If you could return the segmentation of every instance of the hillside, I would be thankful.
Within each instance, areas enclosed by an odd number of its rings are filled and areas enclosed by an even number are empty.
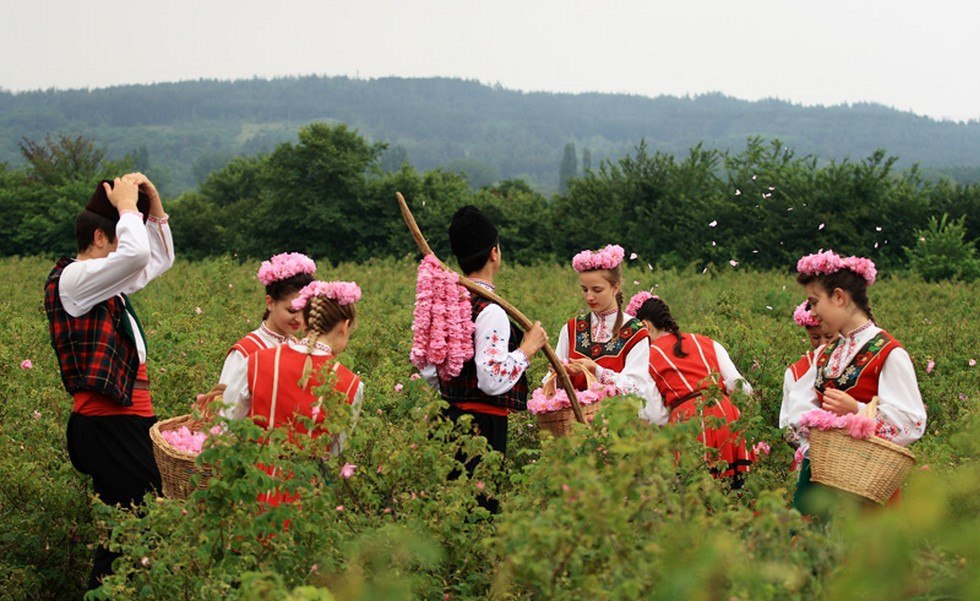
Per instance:
[[[133,153],[140,168],[148,170],[170,195],[194,188],[205,175],[234,156],[271,150],[277,142],[293,139],[300,126],[316,119],[347,123],[368,138],[390,144],[382,165],[391,170],[406,160],[420,171],[440,167],[466,173],[472,185],[482,185],[502,179],[523,178],[545,193],[555,192],[565,144],[575,143],[582,166],[582,152],[588,149],[593,168],[602,160],[623,156],[644,138],[651,149],[682,155],[699,142],[714,148],[741,148],[749,136],[777,137],[800,154],[814,154],[824,159],[863,158],[879,147],[900,158],[900,168],[919,163],[931,175],[943,174],[963,182],[980,180],[980,122],[959,123],[939,121],[873,104],[826,107],[805,107],[777,100],[750,102],[715,94],[692,97],[645,97],[617,94],[585,94],[525,93],[463,80],[386,78],[369,80],[313,76],[270,80],[200,81],[125,86],[92,90],[41,91],[21,93],[0,92],[0,162],[20,164],[18,142],[24,137],[37,140],[50,133],[81,133],[106,147],[110,158]]]

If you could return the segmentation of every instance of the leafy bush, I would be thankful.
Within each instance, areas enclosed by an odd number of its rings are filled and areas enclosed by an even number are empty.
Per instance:
[[[930,217],[926,228],[916,231],[917,241],[914,247],[905,249],[909,262],[909,268],[918,273],[927,281],[932,282],[957,278],[966,281],[972,281],[980,275],[980,260],[976,259],[974,242],[965,240],[965,215],[951,222],[947,214],[943,214],[941,218]]]

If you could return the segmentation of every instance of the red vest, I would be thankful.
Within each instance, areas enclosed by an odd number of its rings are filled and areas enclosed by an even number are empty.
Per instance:
[[[813,364],[815,356],[815,350],[811,350],[801,356],[799,360],[788,367],[793,376],[794,381],[798,381],[803,377]]]
[[[258,350],[248,357],[248,379],[252,400],[249,414],[256,423],[268,428],[285,426],[300,432],[307,432],[305,426],[294,418],[298,414],[321,423],[325,417],[322,410],[313,413],[320,398],[312,391],[324,384],[324,364],[329,363],[333,389],[344,395],[348,404],[353,404],[360,382],[359,377],[329,355],[308,355],[286,345]],[[305,387],[299,388],[297,384],[303,377],[305,363],[308,356],[312,362],[312,369]],[[325,432],[318,430],[312,434],[317,437]]]
[[[64,308],[59,296],[59,283],[62,272],[74,259],[62,256],[50,273],[45,285],[45,309],[48,318],[51,344],[57,356],[64,388],[69,392],[90,391],[104,395],[122,407],[133,405],[133,391],[139,366],[139,357],[134,339],[123,321],[128,319],[123,300],[115,296],[96,305],[84,315],[73,317]]]
[[[251,332],[245,336],[234,344],[229,350],[229,354],[232,352],[239,352],[243,357],[247,357],[256,352],[268,348],[264,341],[255,332]]]
[[[728,398],[724,385],[720,378],[720,370],[712,339],[698,334],[683,333],[682,350],[688,354],[684,357],[676,357],[672,351],[677,339],[672,335],[661,336],[651,343],[650,356],[650,373],[668,408],[673,409],[681,403],[696,396],[711,386],[717,386],[722,390],[723,398]]]
[[[590,358],[598,365],[618,373],[624,369],[627,355],[640,342],[646,344],[649,338],[647,330],[640,320],[633,318],[625,322],[621,327],[618,334],[605,343],[593,342],[591,338],[591,314],[570,319],[566,324],[569,346],[569,359]],[[584,376],[576,373],[570,375],[574,387],[579,390],[584,390],[586,385]]]
[[[825,376],[824,369],[827,365],[830,357],[840,340],[826,345],[823,352],[817,357],[817,372],[815,386],[818,392],[818,399],[822,400],[824,390],[828,388],[836,388],[846,392],[859,402],[868,403],[878,394],[878,382],[881,371],[889,354],[897,348],[901,348],[900,343],[883,330],[864,345],[838,377],[832,379]]]

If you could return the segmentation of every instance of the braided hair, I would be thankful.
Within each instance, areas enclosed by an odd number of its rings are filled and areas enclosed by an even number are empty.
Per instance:
[[[816,282],[830,296],[834,290],[839,288],[849,293],[851,299],[860,310],[865,313],[871,321],[875,322],[867,292],[868,286],[867,282],[863,276],[848,269],[841,269],[829,274],[819,274],[797,273],[797,282],[804,286]]]
[[[667,304],[661,298],[650,298],[645,301],[637,312],[636,317],[641,320],[650,322],[659,330],[672,333],[676,338],[672,351],[675,356],[681,358],[686,357],[687,353],[682,348],[682,342],[683,338],[678,325],[673,317]]]
[[[303,310],[304,317],[307,324],[307,356],[304,364],[303,375],[300,385],[305,386],[312,369],[312,354],[318,339],[323,335],[328,333],[341,322],[349,320],[352,327],[356,320],[356,309],[354,303],[342,305],[332,299],[321,296],[312,295]]]

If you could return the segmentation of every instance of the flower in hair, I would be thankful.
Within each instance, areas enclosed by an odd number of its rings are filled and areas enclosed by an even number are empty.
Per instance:
[[[654,295],[647,291],[640,291],[631,298],[625,310],[626,313],[633,316],[636,316],[638,311],[647,300],[654,299],[658,299],[661,297]]]
[[[581,272],[603,269],[613,269],[622,263],[625,255],[624,249],[618,245],[608,245],[598,251],[586,250],[580,252],[573,257],[572,263],[573,267],[576,271]]]
[[[809,311],[809,301],[804,301],[794,310],[793,318],[796,324],[802,327],[814,327],[820,325],[820,320]]]
[[[830,250],[804,256],[797,262],[797,272],[812,275],[828,275],[843,269],[849,270],[863,278],[868,286],[872,285],[875,281],[877,272],[874,262],[869,259],[855,256],[843,258]]]
[[[313,275],[316,270],[315,262],[307,256],[301,253],[283,253],[273,256],[267,261],[263,261],[257,273],[258,279],[265,287],[274,282],[286,279],[302,273]]]
[[[291,305],[294,310],[301,310],[305,308],[312,297],[316,296],[333,300],[339,305],[348,305],[358,302],[361,297],[361,290],[355,282],[333,281],[329,282],[319,281],[313,281],[302,289]]]

